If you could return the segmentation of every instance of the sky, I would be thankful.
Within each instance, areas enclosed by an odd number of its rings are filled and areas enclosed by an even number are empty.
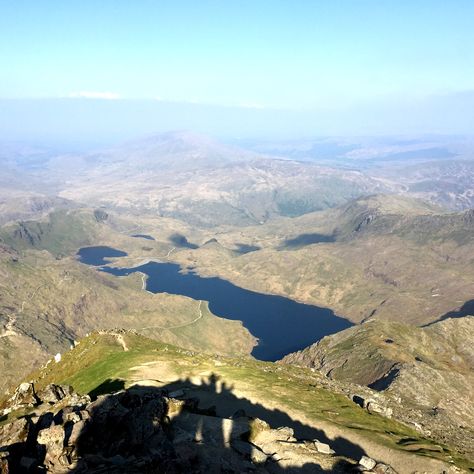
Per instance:
[[[167,1],[153,0],[40,0],[0,0],[0,136],[19,134],[21,121],[27,133],[36,131],[33,119],[43,116],[50,133],[73,134],[73,126],[84,131],[99,127],[100,133],[120,135],[128,123],[133,130],[150,132],[138,123],[144,100],[154,111],[147,119],[157,122],[157,128],[166,127],[166,114],[175,103],[174,112],[188,108],[198,118],[190,122],[183,111],[182,124],[217,133],[249,134],[249,119],[255,133],[298,134],[335,134],[428,132],[443,133],[470,133],[471,106],[474,102],[474,2],[470,0],[286,0]],[[98,109],[108,109],[115,115],[117,107],[130,117],[112,117],[109,128],[95,119]],[[65,120],[56,119],[58,106],[72,120],[67,131],[61,125]],[[168,125],[182,129],[178,113]],[[234,130],[222,126],[222,119],[233,121]],[[103,106],[103,101],[124,103]],[[441,119],[432,116],[439,113],[446,116]],[[99,119],[108,120],[106,111]]]

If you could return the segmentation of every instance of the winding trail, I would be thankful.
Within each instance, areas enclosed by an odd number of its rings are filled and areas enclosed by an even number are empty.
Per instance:
[[[136,330],[157,329],[167,330],[172,329],[182,328],[193,324],[200,320],[203,316],[202,310],[201,306],[203,301],[199,299],[198,311],[198,315],[196,318],[189,322],[177,325],[169,326],[151,326],[139,328],[136,328]]]
[[[166,257],[168,260],[170,256],[173,251],[176,250],[176,247],[172,247],[174,248],[171,248],[168,252],[166,256]]]

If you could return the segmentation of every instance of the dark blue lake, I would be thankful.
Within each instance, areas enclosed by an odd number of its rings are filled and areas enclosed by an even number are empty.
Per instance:
[[[94,266],[100,266],[108,264],[111,261],[107,259],[109,258],[122,257],[127,255],[127,253],[110,247],[104,246],[98,246],[94,247],[85,247],[80,249],[77,254],[79,260],[83,263]]]
[[[304,348],[325,336],[343,330],[353,325],[349,321],[334,314],[332,310],[311,305],[303,304],[282,296],[262,294],[239,287],[228,281],[218,278],[204,278],[193,272],[183,272],[179,264],[150,262],[139,267],[123,268],[101,267],[100,270],[118,276],[124,276],[134,272],[142,272],[148,276],[146,289],[154,293],[167,293],[187,296],[199,300],[209,301],[209,309],[217,316],[233,320],[239,320],[260,341],[251,354],[258,359],[272,361],[277,360],[289,353]],[[101,265],[105,257],[111,257],[110,252],[104,255],[104,247],[88,247],[87,260],[82,259],[81,249],[78,254],[80,261],[92,265]]]
[[[154,240],[156,239],[152,236],[147,234],[135,234],[130,236],[136,238],[141,238],[149,240]]]

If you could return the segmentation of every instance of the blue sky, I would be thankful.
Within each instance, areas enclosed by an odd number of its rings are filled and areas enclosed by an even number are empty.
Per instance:
[[[404,104],[444,100],[474,91],[474,0],[408,0],[244,1],[81,0],[53,1],[49,0],[13,1],[0,0],[0,99],[77,98],[138,99],[260,109],[311,110],[321,114],[344,114],[359,107],[369,111],[385,103],[387,112]]]

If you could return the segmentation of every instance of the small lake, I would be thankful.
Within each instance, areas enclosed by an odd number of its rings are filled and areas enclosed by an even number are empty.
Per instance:
[[[134,234],[130,236],[136,238],[140,238],[148,240],[156,240],[153,236],[146,234]]]
[[[168,293],[186,296],[198,300],[208,301],[211,312],[217,316],[241,322],[259,341],[258,345],[253,349],[252,354],[256,359],[274,361],[289,353],[304,348],[325,336],[343,330],[353,325],[349,321],[336,315],[329,309],[301,303],[281,296],[264,294],[248,290],[235,285],[229,281],[214,277],[210,278],[201,277],[193,271],[183,272],[179,264],[150,262],[138,267],[124,268],[103,267],[99,270],[118,276],[124,276],[136,272],[141,272],[148,275],[146,290],[155,293]],[[120,252],[109,247],[90,247],[81,249],[78,253],[79,260],[84,263],[97,266],[103,265],[104,258],[123,255],[111,255],[111,251]]]
[[[80,261],[85,264],[95,266],[102,266],[111,262],[107,259],[110,258],[122,257],[127,256],[127,253],[110,247],[104,246],[97,246],[95,247],[86,247],[82,248],[78,251],[77,255]]]

